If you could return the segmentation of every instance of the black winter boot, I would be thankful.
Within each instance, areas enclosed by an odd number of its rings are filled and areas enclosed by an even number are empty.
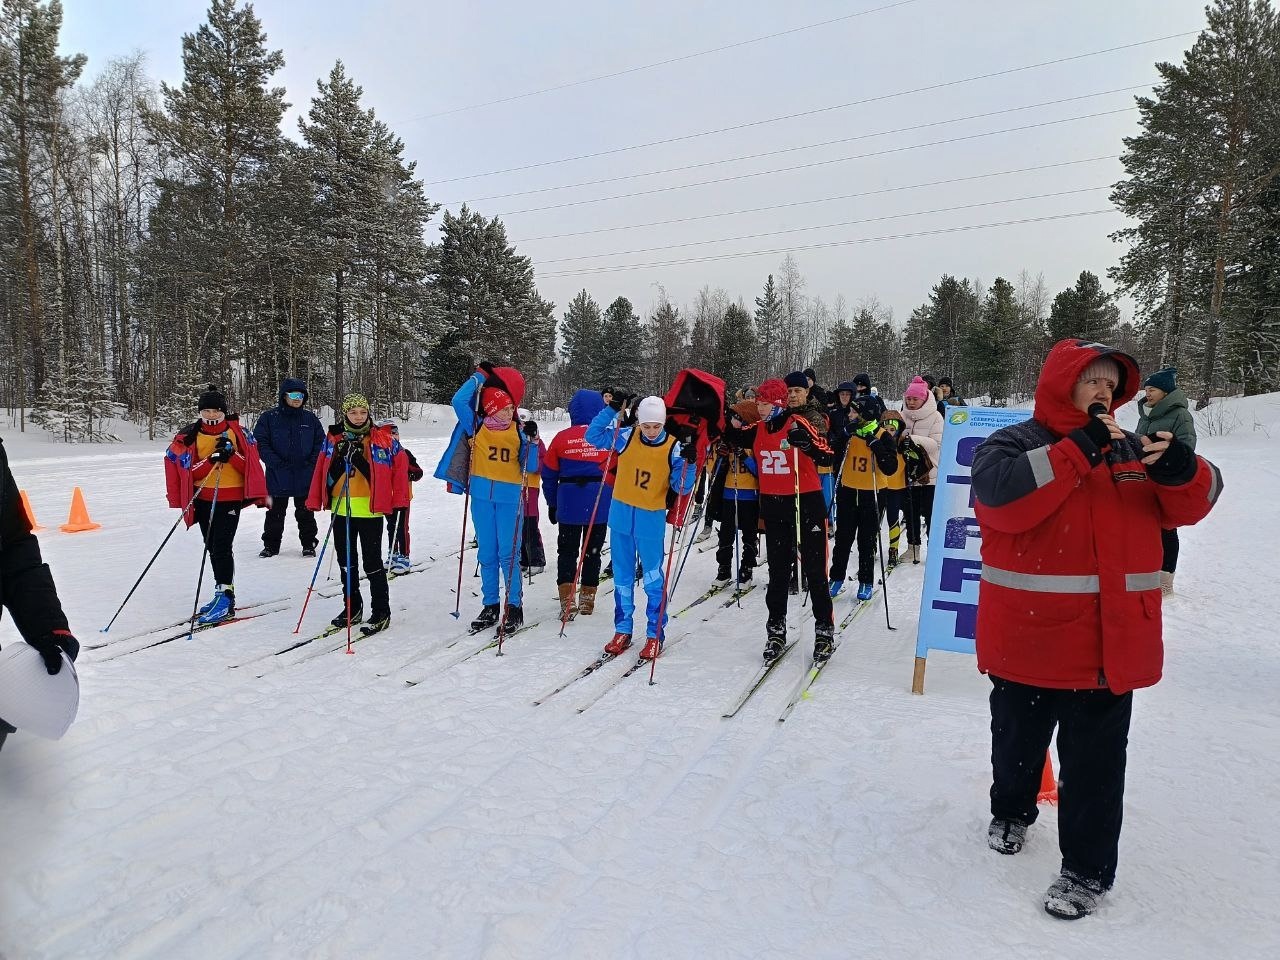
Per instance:
[[[478,631],[497,624],[499,620],[501,612],[501,608],[499,604],[485,604],[477,618],[471,622],[471,629]]]

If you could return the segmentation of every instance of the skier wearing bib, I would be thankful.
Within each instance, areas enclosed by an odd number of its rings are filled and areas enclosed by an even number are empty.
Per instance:
[[[683,446],[665,429],[667,410],[662,398],[650,395],[634,406],[634,419],[628,417],[615,435],[615,424],[632,398],[615,395],[611,403],[597,414],[585,434],[586,443],[607,451],[612,440],[617,466],[608,524],[615,573],[615,634],[605,647],[605,652],[618,656],[631,646],[635,605],[634,583],[627,572],[634,569],[638,557],[643,570],[643,584],[648,599],[646,613],[646,643],[640,655],[645,659],[655,659],[661,652],[660,630],[667,620],[663,605],[665,586],[663,561],[668,489],[681,496],[692,492],[696,479],[696,445]]]
[[[870,600],[874,587],[874,568],[879,516],[878,492],[883,491],[889,479],[898,469],[898,458],[894,439],[877,421],[883,407],[869,402],[875,398],[861,397],[854,402],[855,413],[850,424],[845,456],[840,469],[837,514],[840,520],[835,537],[830,570],[830,595],[835,597],[843,587],[852,546],[856,539],[858,554],[858,601]]]

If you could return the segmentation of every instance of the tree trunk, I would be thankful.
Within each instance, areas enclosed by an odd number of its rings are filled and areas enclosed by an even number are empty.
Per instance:
[[[344,273],[341,269],[335,272],[334,316],[335,330],[334,379],[334,402],[335,410],[340,408],[342,399],[345,394],[344,375],[344,320],[343,287]]]

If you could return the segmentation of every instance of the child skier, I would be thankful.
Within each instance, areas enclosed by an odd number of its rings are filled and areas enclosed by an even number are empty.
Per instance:
[[[522,579],[514,561],[522,528],[528,477],[539,469],[536,427],[523,432],[516,421],[516,411],[524,392],[524,378],[516,368],[497,367],[485,362],[458,388],[451,402],[459,421],[435,475],[448,481],[451,493],[469,490],[471,517],[475,530],[482,581],[482,609],[470,627],[476,631],[500,624],[504,634],[523,626]],[[502,608],[502,583],[507,589],[505,614]]]
[[[370,402],[360,393],[350,393],[341,402],[342,419],[330,427],[317,460],[307,504],[311,510],[330,509],[335,555],[341,571],[344,607],[331,622],[335,628],[349,628],[363,620],[363,602],[357,569],[360,560],[369,584],[372,606],[366,635],[385,629],[390,623],[388,576],[382,560],[381,543],[384,518],[408,502],[408,459],[390,427],[374,425],[370,417]]]
[[[719,504],[721,525],[716,556],[718,567],[716,582],[728,582],[731,578],[730,562],[733,558],[733,547],[739,531],[742,539],[740,565],[737,575],[738,584],[746,584],[752,580],[752,572],[758,561],[758,526],[759,520],[757,466],[755,460],[745,451],[722,442],[717,445],[717,481],[722,492]]]
[[[879,514],[877,494],[898,469],[898,456],[893,438],[877,421],[881,408],[870,402],[871,397],[859,397],[854,402],[856,413],[851,423],[845,458],[841,465],[837,508],[839,519],[831,560],[830,577],[830,596],[835,597],[842,589],[852,545],[856,539],[858,550],[858,601],[870,600],[874,587],[874,566]]]
[[[592,420],[605,406],[603,395],[595,390],[579,389],[567,403],[571,425],[554,436],[543,462],[541,477],[550,522],[559,528],[557,539],[557,581],[563,621],[577,614],[592,615],[600,577],[601,557],[612,498],[612,487],[604,481],[604,466],[613,459],[609,450],[596,447],[587,442],[585,435]],[[575,605],[574,581],[581,557],[581,571]]]
[[[887,516],[889,527],[889,544],[887,558],[888,567],[896,566],[899,559],[899,547],[902,530],[901,520],[904,512],[907,481],[907,464],[902,451],[897,449],[898,440],[902,436],[903,422],[900,413],[895,410],[887,410],[881,419],[882,425],[894,442],[898,468],[886,478],[880,490],[879,510],[882,516]]]
[[[423,478],[424,472],[411,451],[402,445],[401,447],[407,462],[406,502],[404,506],[397,507],[388,518],[389,572],[392,577],[409,572],[412,565],[410,557],[411,540],[409,527],[410,521],[410,508],[413,497],[412,484]],[[400,437],[398,427],[392,419],[379,421],[378,426],[388,428],[393,438],[399,443]]]
[[[213,598],[199,609],[197,623],[215,623],[235,617],[234,568],[233,544],[243,507],[249,504],[265,506],[268,491],[253,434],[240,425],[238,415],[228,415],[225,395],[215,386],[211,385],[198,398],[199,419],[176,434],[165,455],[167,499],[171,507],[182,508],[191,503],[185,518],[188,527],[198,522],[204,539],[216,584]]]
[[[634,426],[623,426],[615,431],[615,423],[631,398],[615,395],[610,406],[601,410],[586,432],[586,441],[597,448],[616,451],[617,469],[609,520],[611,550],[619,576],[615,575],[615,636],[605,645],[604,652],[618,656],[631,646],[635,603],[633,582],[627,574],[640,560],[647,599],[647,640],[640,657],[654,660],[662,651],[661,631],[667,617],[662,605],[666,588],[663,562],[668,488],[683,497],[693,490],[697,475],[695,443],[682,446],[665,428],[667,409],[662,397],[649,396],[634,406]]]
[[[545,547],[540,529],[539,493],[541,485],[540,471],[533,471],[527,476],[521,543],[521,567],[529,577],[542,573],[546,565]],[[521,408],[516,412],[524,435],[536,442],[539,464],[545,463],[546,447],[538,435],[538,427],[529,410]]]
[[[790,574],[795,560],[798,537],[801,564],[806,577],[815,620],[814,661],[821,662],[829,658],[835,645],[832,605],[826,578],[826,507],[817,466],[831,464],[832,453],[825,437],[805,417],[787,408],[787,387],[781,379],[769,379],[757,388],[757,404],[761,422],[749,426],[739,417],[724,434],[731,445],[751,449],[759,472],[759,511],[764,523],[769,580],[765,599],[768,610],[767,639],[763,655],[766,662],[778,658],[786,647],[786,619]]]

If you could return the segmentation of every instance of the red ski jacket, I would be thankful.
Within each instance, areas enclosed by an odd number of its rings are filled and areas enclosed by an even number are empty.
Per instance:
[[[207,461],[196,458],[196,438],[200,430],[201,422],[197,421],[175,435],[165,454],[166,495],[169,506],[176,508],[188,507],[183,517],[188,528],[195,523],[194,512],[188,505],[195,497],[197,480],[205,479],[213,466]],[[238,456],[236,462],[237,467],[243,475],[244,486],[241,502],[265,507],[268,493],[256,442],[251,432],[240,425],[237,415],[229,415],[224,422],[226,431],[233,435]]]
[[[369,466],[370,509],[375,513],[386,515],[401,507],[408,506],[410,498],[409,464],[406,452],[389,428],[374,426],[364,441],[365,456]],[[340,422],[329,428],[316,463],[306,504],[307,508],[314,511],[329,509],[331,483],[329,473],[336,446],[343,439],[344,429]]]
[[[1113,411],[1133,397],[1139,387],[1138,365],[1128,356],[1098,344],[1071,339],[1057,344],[1046,359],[1036,390],[1034,419],[997,431],[977,447],[972,464],[972,484],[983,546],[976,635],[978,668],[985,673],[1028,685],[1065,689],[1107,688],[1118,694],[1159,682],[1163,661],[1159,572],[1162,560],[1160,529],[1193,524],[1208,514],[1223,487],[1220,472],[1210,462],[1191,453],[1179,475],[1142,463],[1141,439],[1131,433],[1103,453],[1081,431],[1089,416],[1073,407],[1070,394],[1081,372],[1096,358],[1107,355],[1121,367],[1122,380],[1111,403]]]

